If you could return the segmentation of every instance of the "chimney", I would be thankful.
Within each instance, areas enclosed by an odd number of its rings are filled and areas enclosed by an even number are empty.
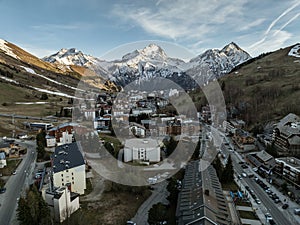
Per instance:
[[[209,196],[209,190],[207,189],[205,189],[204,194],[208,196]]]

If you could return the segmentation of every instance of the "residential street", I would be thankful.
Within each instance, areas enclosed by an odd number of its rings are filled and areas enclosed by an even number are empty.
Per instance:
[[[1,203],[0,212],[0,217],[1,225],[6,225],[17,224],[16,219],[12,216],[16,215],[15,211],[17,207],[17,200],[21,194],[23,190],[24,185],[28,185],[30,181],[28,180],[32,178],[32,170],[33,172],[36,156],[36,146],[35,141],[27,141],[19,143],[27,148],[27,153],[18,167],[16,175],[11,175],[5,186],[7,190],[5,193],[0,195],[0,205]]]
[[[167,184],[168,184],[166,180],[163,181],[154,185],[154,190],[152,191],[152,195],[141,205],[136,214],[131,220],[137,224],[138,225],[148,225],[148,221],[147,223],[148,217],[148,212],[152,206],[153,205],[160,202],[164,204],[168,204],[168,200],[166,199],[169,194],[169,193],[167,190]]]

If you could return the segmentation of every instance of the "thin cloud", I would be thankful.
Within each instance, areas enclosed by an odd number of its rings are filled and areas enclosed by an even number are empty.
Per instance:
[[[113,14],[118,16],[128,23],[134,23],[140,27],[148,33],[158,36],[174,40],[196,40],[198,41],[202,38],[206,38],[208,34],[212,34],[217,29],[215,28],[231,21],[235,21],[237,16],[241,16],[241,12],[245,1],[241,0],[232,3],[232,1],[216,1],[212,2],[208,0],[203,1],[193,0],[179,0],[175,1],[165,0],[156,2],[160,6],[155,8],[144,7],[134,8],[132,5],[128,6],[120,4],[116,4],[113,9]]]
[[[257,55],[261,53],[262,52],[269,52],[277,49],[284,45],[288,39],[289,40],[292,36],[292,33],[286,31],[280,30],[272,30],[268,36],[264,37],[263,41],[262,42],[261,40],[259,45],[254,45],[247,48],[247,50],[252,56]],[[277,33],[276,34],[276,35],[273,34]]]
[[[265,32],[265,35],[267,35],[276,24],[279,20],[290,12],[295,8],[300,5],[300,1],[297,1],[297,2],[287,9],[281,14],[273,21],[272,22],[268,28]]]
[[[30,27],[37,30],[51,30],[55,29],[64,30],[75,30],[81,28],[81,26],[77,24],[44,24],[40,25],[34,25]]]
[[[260,18],[256,20],[248,24],[247,24],[239,29],[241,30],[239,31],[245,31],[251,29],[260,25],[267,20],[264,18]]]
[[[300,13],[297,14],[289,20],[281,27],[280,28],[278,32],[277,30],[274,34],[275,35],[277,35],[279,31],[281,31],[282,30],[291,23],[295,20],[300,16]]]
[[[252,44],[249,48],[250,49],[254,49],[261,45],[267,40],[269,39],[270,34],[271,32],[271,36],[276,39],[276,35],[282,34],[282,29],[295,20],[298,16],[299,15],[297,15],[292,18],[285,24],[280,28],[275,30],[275,31],[272,30],[277,23],[286,16],[294,9],[300,5],[300,2],[297,2],[295,3],[283,12],[274,20],[271,23],[267,29],[264,33],[264,36],[258,41]],[[290,38],[290,35],[285,35],[286,37],[289,36]],[[288,39],[283,38],[283,40],[287,40]],[[282,39],[282,37],[279,38]]]

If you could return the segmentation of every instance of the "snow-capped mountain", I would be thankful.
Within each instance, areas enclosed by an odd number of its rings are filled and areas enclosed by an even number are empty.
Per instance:
[[[57,63],[67,65],[87,66],[88,66],[91,64],[95,64],[100,60],[96,58],[89,55],[84,54],[80,51],[74,48],[67,49],[63,48],[58,52],[54,54],[43,58],[44,61],[52,63]]]
[[[107,78],[119,85],[123,86],[133,81],[146,81],[156,77],[160,77],[167,78],[182,86],[184,88],[193,88],[195,85],[194,79],[201,83],[203,83],[223,75],[229,72],[237,65],[250,59],[250,55],[239,47],[234,43],[230,43],[221,50],[215,49],[210,49],[187,62],[180,59],[168,57],[162,48],[154,44],[151,44],[142,49],[134,51],[123,56],[121,60],[105,61],[82,53],[82,52],[75,49],[62,49],[58,52],[48,57],[42,59],[48,62],[69,65],[74,65],[83,66],[98,72],[102,77]]]
[[[121,85],[125,85],[135,80],[147,80],[156,77],[171,77],[175,73],[180,73],[184,70],[182,68],[186,63],[182,60],[168,57],[161,47],[154,44],[151,44],[144,48],[140,50],[136,50],[123,56],[121,60],[117,60],[107,63],[101,62],[100,65],[108,71],[110,75],[110,79]]]
[[[224,47],[222,50],[214,49],[207,50],[207,51],[190,60],[190,65],[189,69],[185,72],[192,77],[198,77],[196,76],[203,74],[203,71],[206,71],[206,79],[209,80],[220,77],[229,72],[236,66],[241,63],[245,62],[252,57],[233,42]]]

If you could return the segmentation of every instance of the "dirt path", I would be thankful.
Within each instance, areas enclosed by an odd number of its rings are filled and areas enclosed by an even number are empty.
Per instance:
[[[91,193],[87,195],[82,197],[81,200],[83,201],[87,201],[91,202],[100,200],[102,196],[102,194],[104,190],[104,178],[101,177],[98,173],[93,170],[92,169],[93,177],[91,179],[93,189]]]

